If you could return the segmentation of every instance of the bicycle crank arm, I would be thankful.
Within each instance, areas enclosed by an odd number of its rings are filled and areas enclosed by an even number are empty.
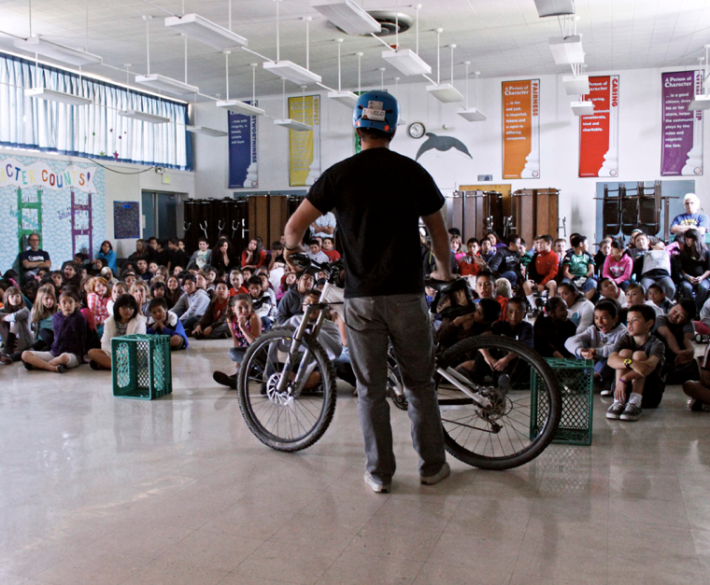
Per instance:
[[[460,374],[460,373],[449,367],[445,370],[439,366],[437,369],[437,373],[474,401],[474,403],[483,408],[489,408],[493,405],[489,399],[471,391],[468,386],[472,382]]]

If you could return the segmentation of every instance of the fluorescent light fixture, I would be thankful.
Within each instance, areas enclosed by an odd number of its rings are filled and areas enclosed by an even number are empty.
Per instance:
[[[290,61],[284,60],[275,62],[269,61],[263,63],[264,69],[269,71],[282,78],[300,85],[305,85],[315,83],[320,83],[322,80],[321,76],[314,73]]]
[[[122,110],[118,112],[120,116],[148,123],[159,124],[170,122],[169,118],[151,114],[135,110]]]
[[[222,137],[229,136],[227,132],[207,127],[201,126],[197,126],[189,125],[185,127],[188,132],[214,137]]]
[[[575,7],[574,0],[534,0],[538,13],[541,18],[552,16],[575,15]]]
[[[381,25],[369,14],[362,8],[354,2],[350,0],[334,0],[332,1],[319,1],[312,3],[312,7],[328,19],[333,24],[348,34],[353,35],[362,35],[381,32]]]
[[[688,110],[691,111],[703,110],[710,109],[710,95],[696,95],[689,105]]]
[[[549,39],[550,48],[556,65],[569,65],[573,64],[584,63],[584,53],[582,45],[582,35],[572,35],[567,37],[555,37]]]
[[[140,84],[147,86],[155,90],[161,91],[177,95],[183,95],[195,93],[199,93],[199,87],[187,84],[175,79],[156,74],[149,75],[139,75],[135,77],[135,81]]]
[[[405,75],[418,75],[431,74],[431,67],[418,56],[415,52],[410,49],[401,49],[397,51],[384,50],[381,55],[388,63]]]
[[[357,103],[358,97],[355,93],[348,91],[330,91],[327,95],[328,98],[349,107],[354,108]]]
[[[290,129],[296,131],[310,131],[313,129],[310,125],[291,119],[275,119],[274,122],[275,125]]]
[[[250,116],[256,116],[265,115],[265,110],[251,105],[239,100],[229,100],[225,101],[220,101],[216,102],[216,107],[226,109],[230,111]]]
[[[34,88],[30,89],[25,89],[23,94],[27,97],[62,103],[69,105],[83,106],[93,104],[92,100],[87,98],[71,94],[43,88]]]
[[[586,95],[590,94],[589,75],[580,75],[578,76],[563,76],[562,81],[567,95]]]
[[[426,87],[427,92],[440,101],[444,103],[449,103],[464,102],[464,97],[452,84],[440,84],[438,85],[430,85]]]
[[[195,13],[190,14],[186,14],[181,17],[175,16],[165,18],[165,26],[172,28],[188,37],[192,38],[202,43],[222,51],[249,45],[247,39]]]
[[[589,101],[582,101],[580,102],[572,102],[571,107],[574,115],[578,116],[582,116],[591,115],[594,113],[594,106],[593,102]]]
[[[476,108],[462,108],[457,111],[457,114],[465,119],[471,122],[484,121],[488,118],[481,111]]]
[[[16,39],[13,44],[17,48],[27,52],[34,53],[73,65],[78,66],[101,64],[103,59],[100,56],[94,55],[82,50],[46,40],[38,36],[33,36],[27,39]]]

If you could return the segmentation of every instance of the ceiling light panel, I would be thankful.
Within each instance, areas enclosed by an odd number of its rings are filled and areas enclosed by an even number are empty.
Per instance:
[[[589,75],[580,75],[578,76],[563,76],[562,81],[564,87],[567,95],[586,95],[590,94]]]
[[[710,109],[710,96],[706,95],[696,95],[689,105],[688,110],[690,111],[705,110]]]
[[[27,97],[62,103],[69,105],[81,106],[93,104],[92,100],[87,98],[68,93],[60,92],[44,88],[33,88],[31,89],[25,89],[23,94]]]
[[[584,53],[582,45],[582,35],[572,35],[567,37],[555,37],[549,39],[550,48],[556,65],[567,65],[584,63]]]
[[[381,25],[369,14],[361,7],[350,0],[336,0],[332,1],[318,1],[313,3],[312,7],[328,19],[333,24],[348,34],[353,35],[362,35],[381,32]]]
[[[258,116],[265,115],[266,111],[262,109],[239,100],[228,100],[224,101],[220,101],[216,102],[216,107],[249,116]]]
[[[180,96],[188,94],[198,93],[200,89],[196,86],[190,85],[174,79],[157,74],[143,75],[134,77],[136,82],[156,90],[165,92]]]
[[[135,110],[124,110],[117,112],[120,116],[144,122],[149,123],[156,124],[160,124],[170,122],[169,118],[151,114]]]
[[[574,0],[534,0],[538,13],[541,18],[553,16],[574,15],[575,13],[575,7]]]
[[[186,14],[181,17],[174,16],[165,18],[165,26],[184,34],[186,36],[219,50],[227,50],[249,45],[247,39],[195,13]]]
[[[484,121],[488,118],[481,111],[476,108],[462,108],[457,111],[457,114],[468,121],[473,122]]]
[[[592,115],[594,112],[594,106],[593,102],[589,101],[582,101],[580,102],[572,102],[571,106],[573,113],[577,116],[581,116]]]
[[[401,49],[397,51],[384,50],[381,55],[389,64],[405,75],[427,75],[431,74],[431,67],[418,56],[415,52],[410,49]]]
[[[328,99],[341,103],[346,106],[354,108],[357,103],[358,97],[355,93],[348,91],[330,91],[327,95]]]
[[[31,53],[40,55],[75,66],[82,66],[98,64],[102,64],[102,58],[82,50],[49,41],[39,36],[33,36],[27,39],[16,39],[13,44],[17,48]]]
[[[313,129],[310,125],[291,119],[277,119],[273,121],[275,125],[290,129],[296,131],[310,131]]]
[[[197,126],[189,125],[185,127],[188,132],[214,137],[224,137],[228,135],[227,132],[207,127],[201,126]]]
[[[322,82],[322,77],[290,61],[284,60],[280,61],[268,61],[263,63],[264,69],[271,72],[280,77],[299,85],[306,85]]]
[[[455,103],[464,101],[464,97],[452,84],[441,84],[437,85],[430,85],[426,87],[427,92],[438,100],[443,103]]]

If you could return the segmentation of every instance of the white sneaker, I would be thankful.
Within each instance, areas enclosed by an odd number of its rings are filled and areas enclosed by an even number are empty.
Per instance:
[[[385,484],[381,483],[374,478],[372,476],[369,472],[365,472],[364,476],[364,480],[367,485],[376,493],[389,493],[391,490],[391,483]]]
[[[449,477],[451,470],[448,462],[445,462],[442,467],[440,471],[436,474],[431,476],[420,476],[420,483],[424,485],[433,485]]]

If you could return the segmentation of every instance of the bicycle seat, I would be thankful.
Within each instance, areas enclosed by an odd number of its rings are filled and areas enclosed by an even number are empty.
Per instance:
[[[426,286],[433,289],[442,294],[446,294],[457,290],[461,290],[467,288],[468,284],[466,280],[462,278],[458,278],[448,281],[444,281],[427,277],[424,282]]]

